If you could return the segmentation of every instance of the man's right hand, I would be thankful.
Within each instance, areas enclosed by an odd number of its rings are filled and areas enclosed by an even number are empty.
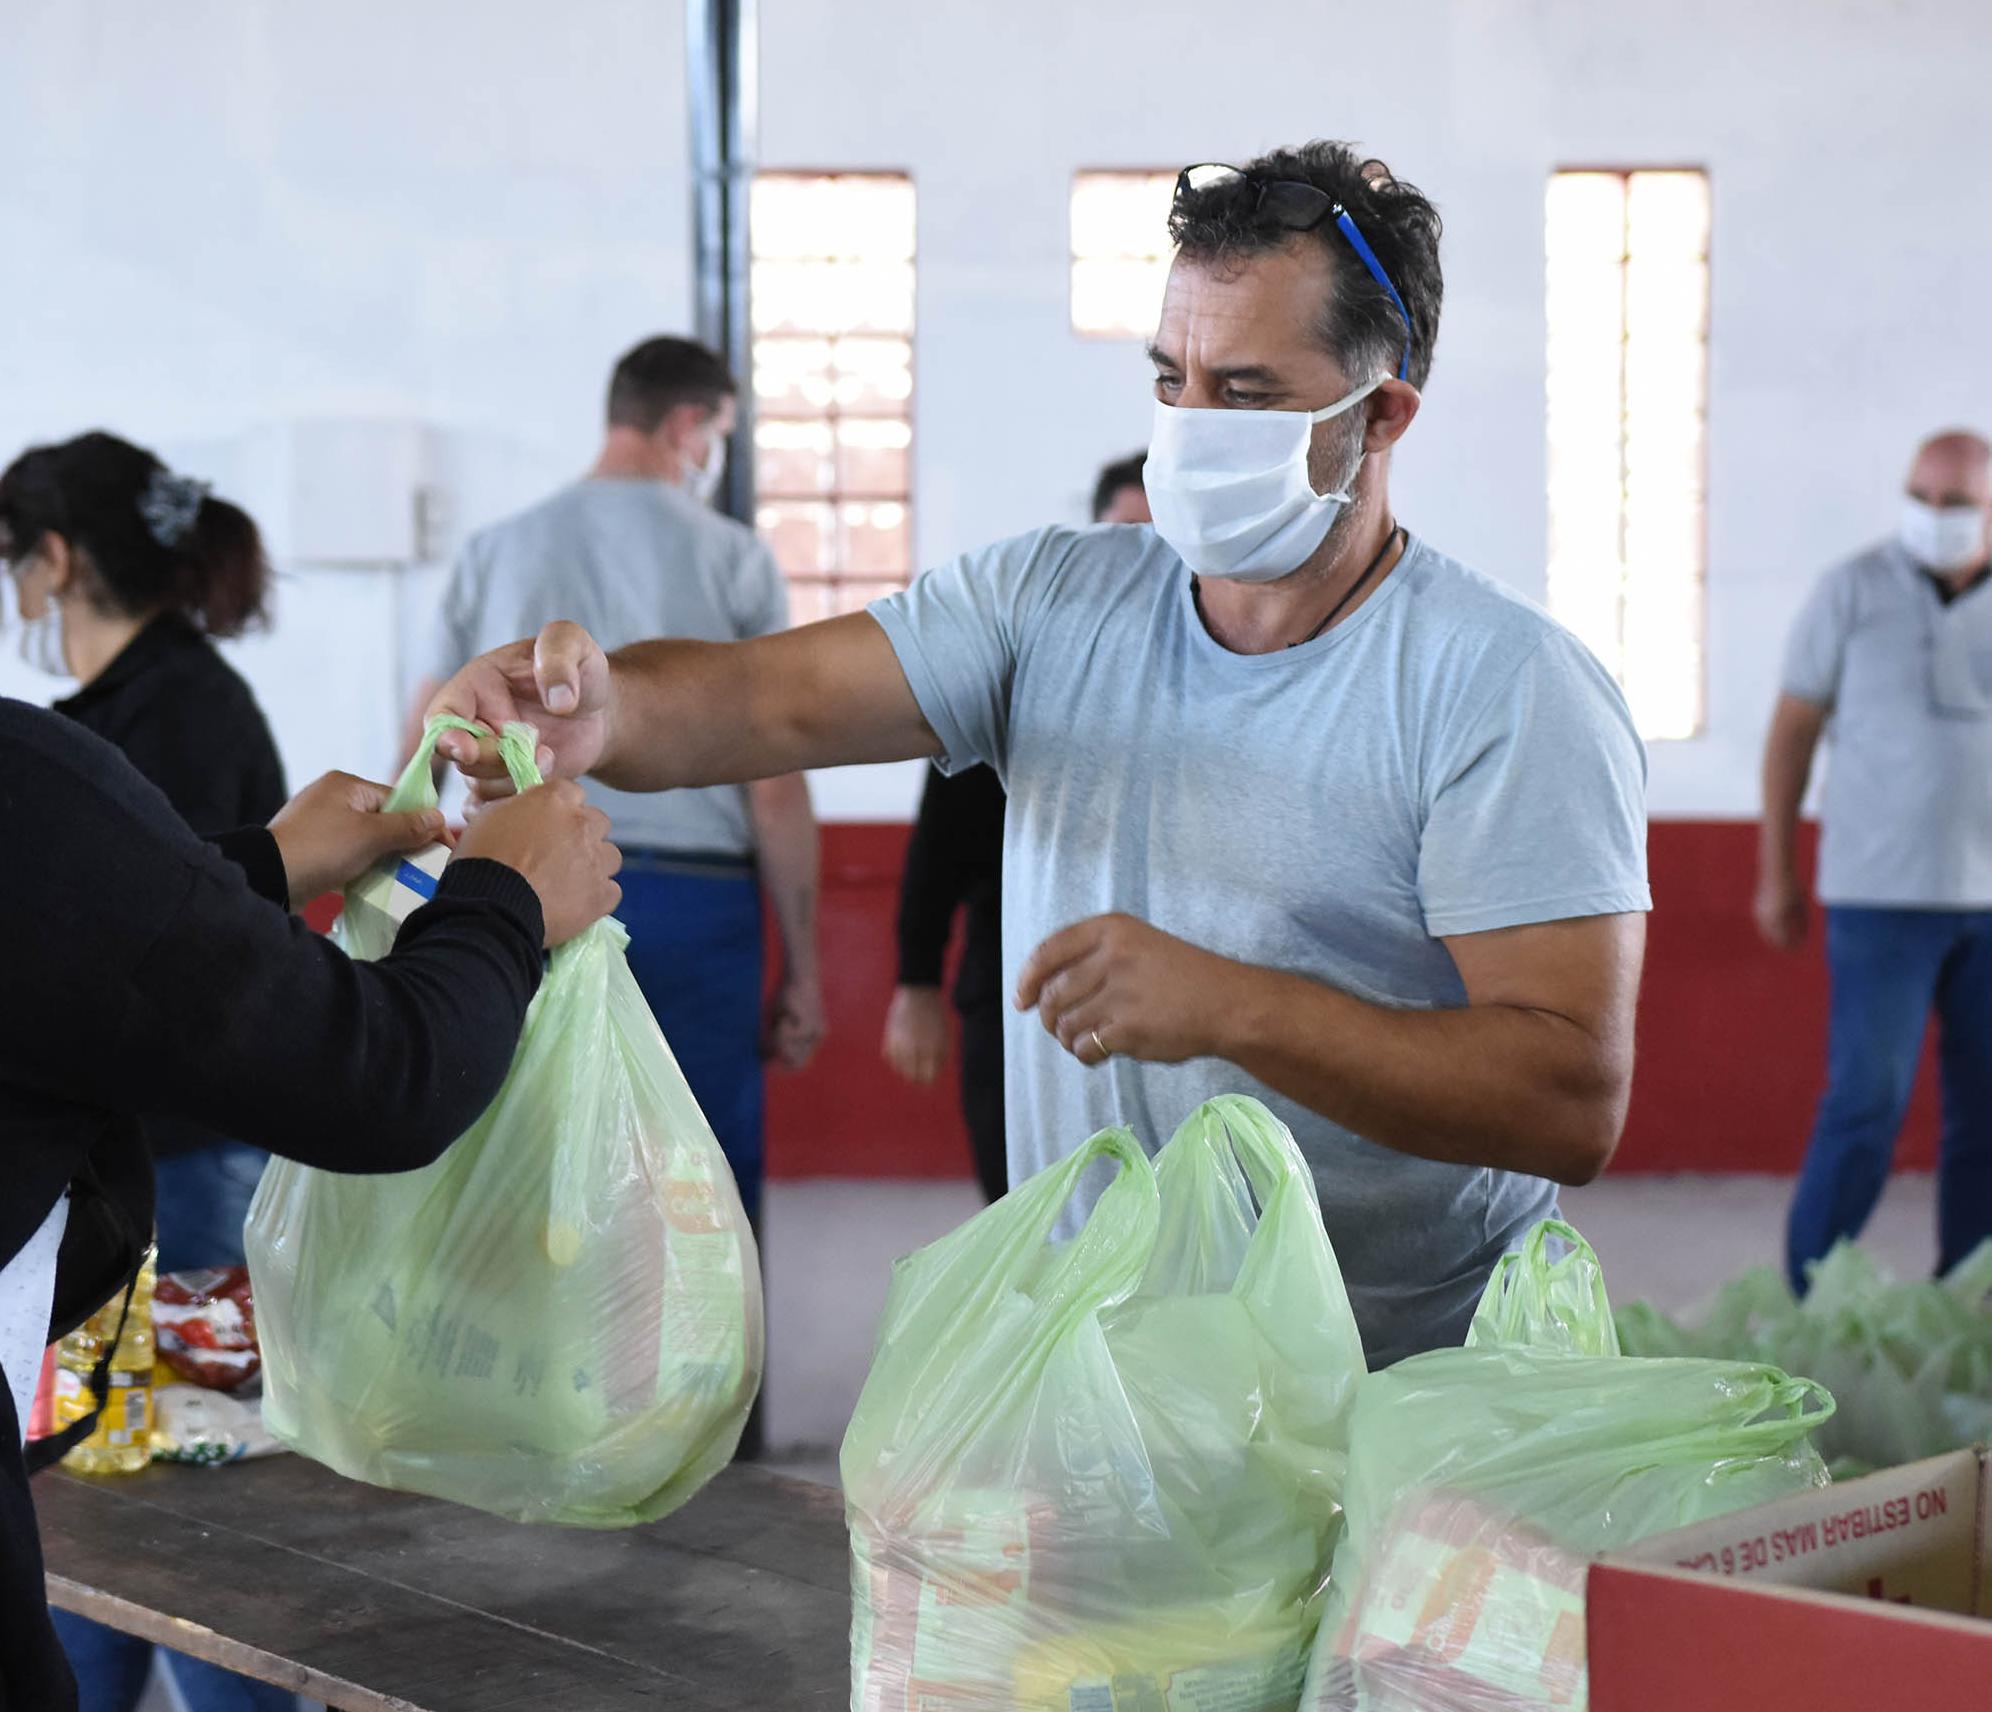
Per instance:
[[[949,1033],[943,996],[939,987],[901,985],[895,991],[888,1014],[882,1046],[883,1055],[890,1067],[909,1082],[924,1085],[937,1081],[948,1059]]]
[[[1796,877],[1788,874],[1770,874],[1760,878],[1753,911],[1757,926],[1764,939],[1775,949],[1790,952],[1801,948],[1807,934],[1809,913],[1805,894]]]
[[[514,720],[532,724],[540,734],[539,764],[543,773],[575,779],[598,766],[609,745],[613,695],[609,665],[603,649],[586,630],[571,622],[549,624],[535,641],[519,641],[474,659],[447,682],[428,705],[428,718],[446,714],[483,724],[495,733]],[[495,743],[455,730],[441,738],[437,750],[466,772],[479,799],[501,798],[513,792]]]
[[[622,893],[614,878],[622,863],[621,853],[607,839],[608,817],[588,804],[578,783],[557,779],[489,809],[471,824],[457,845],[456,858],[496,860],[520,874],[538,895],[545,919],[545,943],[549,948],[565,943],[618,907]]]

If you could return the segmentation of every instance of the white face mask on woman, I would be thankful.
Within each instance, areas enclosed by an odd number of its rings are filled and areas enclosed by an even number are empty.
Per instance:
[[[11,604],[21,620],[20,657],[32,668],[53,677],[66,679],[73,676],[66,658],[60,602],[51,588],[40,595],[38,612],[30,616],[26,581],[39,558],[37,553],[13,564],[8,580],[12,595]]]
[[[1897,533],[1903,548],[1921,565],[1938,572],[1957,571],[1977,561],[1985,551],[1987,522],[1985,510],[1976,505],[1933,506],[1912,496],[1904,498]]]
[[[1348,412],[1382,384],[1381,376],[1326,408],[1314,412],[1192,408],[1156,403],[1153,432],[1143,475],[1156,530],[1195,573],[1244,581],[1275,581],[1298,570],[1322,543],[1341,508],[1351,502],[1350,488],[1364,456],[1359,452],[1338,490],[1316,493],[1307,473],[1313,425]]]
[[[67,661],[60,608],[52,601],[40,617],[24,621],[20,646],[21,658],[33,668],[54,678],[69,679],[74,675]]]

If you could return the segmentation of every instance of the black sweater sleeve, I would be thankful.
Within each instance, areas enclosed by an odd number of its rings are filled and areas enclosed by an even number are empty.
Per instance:
[[[293,918],[252,897],[235,871],[196,873],[179,908],[133,970],[124,1038],[132,1061],[149,1064],[144,1110],[192,1120],[304,1163],[347,1172],[398,1171],[431,1162],[482,1113],[505,1079],[541,971],[541,917],[537,898],[520,875],[495,863],[469,861],[447,869],[434,901],[409,918],[391,956],[376,964],[358,963]]]
[[[955,911],[964,899],[967,879],[962,808],[967,773],[951,776],[929,769],[907,851],[901,884],[897,927],[899,984],[907,986],[940,986]]]
[[[288,878],[276,840],[265,826],[250,826],[237,831],[214,835],[209,840],[223,857],[240,869],[252,892],[257,896],[282,907],[289,907]]]
[[[529,885],[509,868],[474,861],[451,864],[432,903],[410,918],[391,957],[358,964],[251,887],[257,857],[239,866],[191,834],[163,797],[106,745],[59,720],[0,702],[0,737],[11,762],[0,782],[0,932],[13,955],[0,1000],[0,1081],[86,1108],[188,1119],[309,1164],[345,1171],[401,1171],[430,1162],[481,1114],[502,1085],[542,970],[540,909]]]

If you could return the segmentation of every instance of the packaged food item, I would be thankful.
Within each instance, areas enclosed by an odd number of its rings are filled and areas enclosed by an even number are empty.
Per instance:
[[[1196,1111],[1151,1165],[1130,1132],[1112,1129],[896,1269],[873,1368],[845,1442],[842,1467],[853,1542],[853,1712],[1292,1712],[1319,1611],[1320,1578],[1337,1525],[1349,1410],[1364,1373],[1361,1345],[1306,1165],[1285,1128],[1258,1102],[1227,1096]],[[1055,1244],[1050,1234],[1089,1170],[1102,1161],[1118,1169],[1078,1236]]]
[[[1140,1621],[1045,1637],[1030,1644],[1018,1658],[1011,1704],[1021,1712],[1291,1712],[1298,1702],[1307,1661],[1307,1648],[1297,1642],[1292,1626],[1274,1614],[1265,1629],[1236,1628],[1228,1621],[1213,1626],[1208,1608],[1194,1607],[1180,1610],[1160,1609]]]
[[[161,1386],[155,1394],[155,1424],[150,1439],[153,1460],[209,1466],[280,1453],[284,1447],[265,1426],[256,1404],[196,1384],[176,1383]]]
[[[265,1382],[264,1419],[281,1442],[352,1477],[466,1503],[513,1519],[612,1528],[657,1518],[683,1503],[730,1460],[762,1376],[762,1307],[756,1247],[728,1166],[626,963],[624,930],[605,920],[553,954],[504,1087],[485,1114],[432,1166],[402,1175],[346,1176],[275,1160],[259,1185],[246,1232]],[[387,804],[392,811],[434,805],[429,759],[444,722],[438,722]],[[530,731],[509,727],[499,745],[521,789],[538,784]],[[347,940],[356,955],[384,949],[362,917]]]
[[[434,898],[441,876],[452,854],[448,846],[439,842],[406,856],[389,859],[346,890],[342,919],[349,924],[345,931],[353,943],[370,947],[362,955],[383,956],[408,916]]]
[[[256,1338],[252,1287],[246,1264],[161,1275],[154,1296],[155,1335],[158,1358],[173,1374],[191,1384],[224,1391],[237,1391],[255,1379],[261,1368]]]

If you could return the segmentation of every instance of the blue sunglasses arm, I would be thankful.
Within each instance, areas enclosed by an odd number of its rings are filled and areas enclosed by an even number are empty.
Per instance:
[[[1371,275],[1387,294],[1403,321],[1405,329],[1405,346],[1397,378],[1406,379],[1412,338],[1410,319],[1402,299],[1372,249],[1346,210],[1337,208],[1335,212],[1336,225]]]

